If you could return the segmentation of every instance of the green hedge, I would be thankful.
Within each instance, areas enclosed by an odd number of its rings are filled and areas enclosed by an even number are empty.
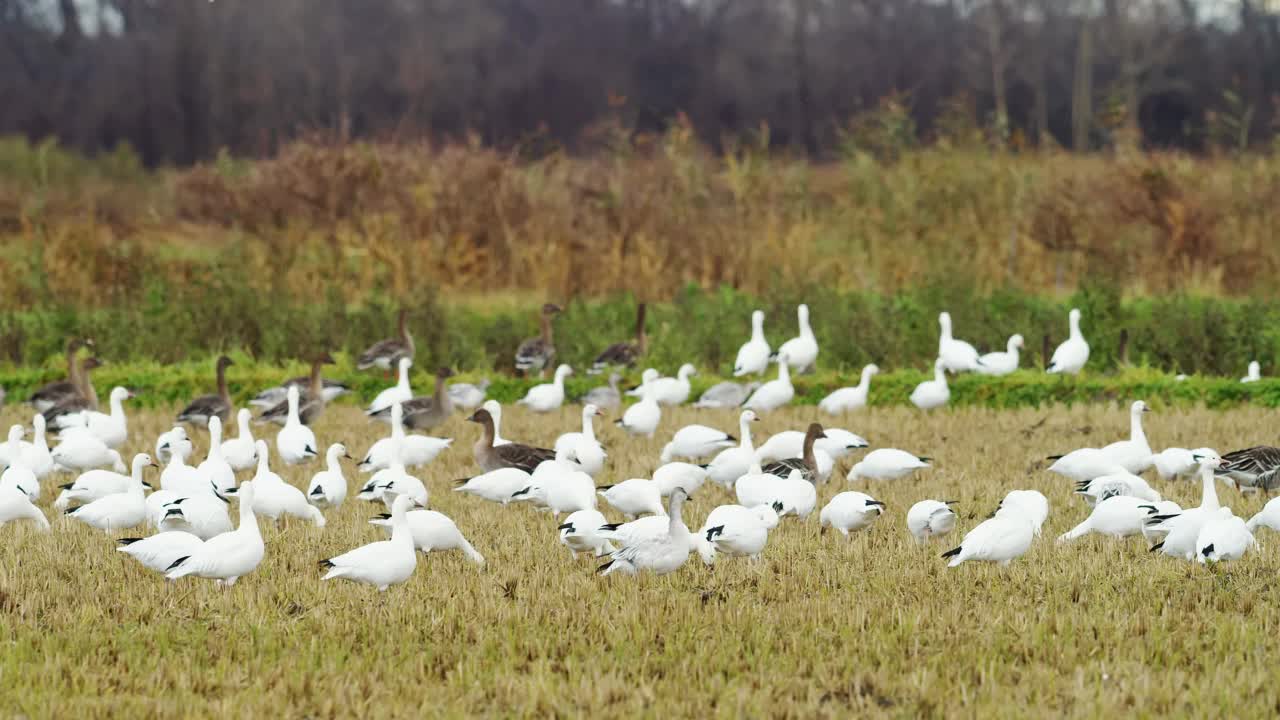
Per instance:
[[[1280,408],[1280,378],[1242,385],[1237,379],[1193,376],[1179,382],[1173,376],[1148,369],[1134,368],[1113,374],[1087,373],[1077,377],[1051,376],[1036,370],[1023,370],[1002,378],[964,375],[951,379],[952,404],[1011,408],[1059,403],[1070,404],[1144,399],[1157,404],[1184,405],[1204,404],[1218,409],[1247,403]],[[124,385],[141,392],[135,404],[148,407],[178,404],[213,390],[212,360],[167,365],[153,362],[108,365],[94,372],[95,383],[102,398],[113,385]],[[285,378],[305,374],[307,368],[294,362],[281,367],[257,362],[240,352],[228,372],[229,384],[238,402],[244,402],[262,388],[275,385]],[[912,388],[929,377],[924,372],[907,369],[883,373],[873,379],[870,403],[880,406],[907,405]],[[392,383],[380,373],[355,371],[349,358],[343,354],[325,376],[347,383],[354,391],[340,402],[364,404]],[[20,402],[43,383],[63,378],[62,370],[51,364],[28,368],[0,368],[0,384],[6,388],[10,404]],[[822,373],[794,378],[797,405],[815,405],[831,390],[858,382],[857,373]],[[518,399],[535,381],[490,373],[489,396],[506,404]],[[603,381],[599,377],[572,376],[567,383],[570,397],[577,397]],[[414,371],[412,380],[416,393],[429,393],[434,379],[426,371]],[[705,374],[693,378],[694,397],[723,378]],[[483,375],[470,372],[458,375],[458,381],[477,381]],[[630,382],[638,381],[638,373],[631,373]]]

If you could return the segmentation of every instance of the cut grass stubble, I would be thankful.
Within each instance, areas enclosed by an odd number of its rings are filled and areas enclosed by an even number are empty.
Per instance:
[[[437,434],[455,437],[454,447],[419,474],[431,489],[431,506],[451,516],[489,563],[480,569],[452,551],[424,557],[410,582],[381,594],[366,585],[321,581],[314,561],[382,537],[367,521],[384,508],[350,499],[321,530],[299,521],[263,525],[268,551],[261,567],[227,591],[194,579],[170,584],[113,549],[112,538],[139,534],[139,530],[105,535],[50,511],[57,483],[46,479],[42,504],[55,524],[49,535],[19,524],[0,528],[1,707],[28,716],[183,715],[393,716],[415,711],[430,714],[757,716],[869,713],[876,715],[1093,716],[1120,711],[1248,716],[1274,708],[1274,693],[1259,663],[1277,630],[1280,561],[1263,535],[1261,552],[1211,570],[1151,554],[1140,540],[1083,539],[1062,548],[1052,540],[1088,514],[1067,481],[1044,472],[1043,456],[1126,437],[1128,416],[1116,405],[1034,410],[960,409],[925,415],[902,408],[877,408],[831,423],[864,434],[875,447],[897,447],[936,458],[935,468],[898,482],[844,481],[847,459],[820,492],[820,504],[844,489],[861,489],[886,502],[887,512],[870,530],[848,537],[818,531],[817,518],[783,520],[758,563],[725,557],[708,569],[696,557],[669,577],[597,577],[594,560],[569,557],[550,516],[521,505],[501,507],[450,491],[452,480],[477,473],[470,451],[479,431],[456,415]],[[1051,502],[1050,518],[1030,552],[1007,568],[972,564],[949,570],[938,556],[993,510],[1005,491],[1039,488]],[[1147,432],[1156,447],[1210,445],[1224,451],[1276,438],[1259,434],[1269,412],[1182,410],[1147,416]],[[602,432],[611,459],[598,484],[648,476],[669,433],[691,421],[736,428],[734,412],[667,411],[654,440],[627,439],[610,426]],[[959,500],[960,527],[946,538],[918,547],[904,529],[905,510],[925,497]],[[333,407],[315,427],[321,444],[345,440],[355,456],[386,431],[348,407]],[[579,424],[576,407],[547,417],[512,409],[504,419],[504,435],[545,445]],[[129,454],[147,449],[173,414],[151,411],[131,415]],[[761,434],[799,428],[818,417],[814,407],[769,414],[759,425]],[[690,527],[732,496],[709,483],[690,502]],[[1198,503],[1198,484],[1152,482],[1162,493],[1186,506]],[[1264,501],[1222,489],[1223,501],[1247,517]],[[299,487],[321,466],[287,468],[273,462],[274,469]],[[21,410],[6,407],[3,424],[23,421]],[[361,480],[347,467],[353,492]]]

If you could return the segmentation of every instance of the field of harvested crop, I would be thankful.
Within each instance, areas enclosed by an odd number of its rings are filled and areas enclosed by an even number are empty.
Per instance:
[[[864,490],[886,503],[887,514],[868,530],[848,537],[818,531],[817,516],[783,519],[758,563],[724,557],[711,569],[694,557],[673,576],[597,577],[593,559],[574,558],[557,542],[556,521],[524,505],[502,507],[451,492],[452,480],[476,473],[470,450],[479,430],[456,415],[438,434],[454,437],[456,445],[423,472],[433,507],[453,518],[488,562],[480,569],[454,551],[422,558],[412,580],[385,593],[343,581],[321,582],[316,561],[379,538],[380,531],[365,522],[383,508],[350,498],[322,530],[300,522],[263,523],[267,551],[262,566],[227,591],[193,578],[171,584],[113,549],[113,538],[59,516],[48,535],[20,522],[0,527],[0,702],[6,715],[38,717],[145,716],[384,717],[415,707],[421,715],[698,716],[1098,716],[1116,714],[1257,717],[1278,710],[1269,658],[1280,623],[1280,556],[1265,533],[1261,552],[1211,569],[1151,554],[1142,541],[1088,538],[1060,547],[1053,540],[1087,515],[1068,481],[1043,471],[1042,456],[1125,437],[1129,418],[1118,405],[1005,411],[965,408],[925,415],[901,408],[874,408],[834,424],[864,435],[874,447],[896,447],[936,458],[935,467],[903,481],[845,483],[849,457],[820,491],[820,505],[842,489]],[[990,512],[1006,491],[1037,488],[1050,498],[1051,515],[1029,553],[1006,568],[971,563],[949,570],[939,555]],[[1222,451],[1275,440],[1270,411],[1157,409],[1145,421],[1153,447],[1208,445]],[[611,458],[598,483],[648,476],[670,431],[695,420],[737,433],[734,412],[666,411],[657,439],[626,439],[610,425],[603,433]],[[961,520],[954,535],[917,547],[903,525],[906,508],[923,498],[957,499]],[[386,431],[348,406],[335,406],[314,426],[321,444],[344,440],[357,456]],[[536,418],[513,408],[504,419],[504,436],[545,445],[579,425],[576,407]],[[146,449],[173,415],[169,409],[131,414],[128,454]],[[818,420],[815,408],[798,408],[769,415],[756,428],[763,435]],[[693,495],[687,514],[690,527],[732,496],[710,483]],[[1185,505],[1199,502],[1196,484],[1151,481],[1159,491]],[[1264,499],[1222,489],[1223,502],[1247,517]],[[301,487],[320,466],[276,470]],[[5,407],[0,426],[28,420],[17,407]],[[46,480],[40,505],[52,516],[53,483]],[[197,457],[203,457],[208,435],[197,433]],[[353,494],[360,481],[348,466]]]

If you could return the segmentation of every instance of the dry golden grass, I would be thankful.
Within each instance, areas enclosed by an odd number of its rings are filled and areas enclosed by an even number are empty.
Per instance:
[[[818,532],[816,517],[784,520],[758,564],[727,559],[708,569],[695,557],[672,577],[598,577],[587,558],[572,559],[557,540],[553,519],[526,506],[501,507],[449,491],[452,479],[474,474],[470,448],[478,429],[456,417],[443,429],[456,445],[425,472],[433,506],[452,517],[489,562],[480,570],[453,552],[424,558],[410,582],[382,594],[367,586],[321,580],[316,560],[381,537],[366,520],[382,508],[350,499],[320,530],[298,521],[264,529],[268,551],[261,567],[228,591],[194,579],[170,584],[118,552],[105,534],[59,517],[47,536],[20,524],[0,527],[0,705],[7,715],[82,717],[102,716],[383,717],[416,715],[709,716],[1095,716],[1113,714],[1255,717],[1277,710],[1268,657],[1277,629],[1279,559],[1265,536],[1263,551],[1213,570],[1151,555],[1141,541],[1091,538],[1060,548],[1052,540],[1087,514],[1067,482],[1043,472],[1037,459],[1053,451],[1100,444],[1127,433],[1126,413],[1114,407],[1016,411],[964,410],[924,415],[900,409],[876,409],[839,423],[873,441],[934,456],[937,468],[898,483],[845,483],[842,473],[820,491],[822,503],[843,489],[865,489],[888,504],[888,514],[868,531],[847,538]],[[972,564],[949,570],[939,557],[1013,488],[1040,488],[1052,502],[1049,520],[1030,553],[1007,568]],[[1152,413],[1147,430],[1156,446],[1209,444],[1224,450],[1275,438],[1264,429],[1270,413],[1250,410]],[[913,502],[928,497],[960,500],[962,526],[953,537],[919,548],[907,536],[903,516]],[[612,462],[599,483],[648,474],[663,442],[626,440],[608,428]],[[336,407],[315,428],[322,443],[345,439],[356,454],[384,432],[347,407]],[[578,411],[569,408],[546,418],[510,411],[504,435],[543,444],[577,425]],[[168,426],[169,412],[133,416],[131,453]],[[691,420],[733,428],[734,414],[680,410],[663,418],[666,433]],[[802,427],[817,411],[805,408],[772,415],[759,424],[765,432]],[[691,500],[690,526],[731,496],[708,485]],[[1182,504],[1197,502],[1198,488],[1185,482],[1159,488]],[[1222,495],[1241,514],[1256,512],[1262,499]],[[303,486],[315,467],[278,471]],[[22,419],[10,406],[0,426]],[[54,482],[45,482],[45,507],[52,501]]]

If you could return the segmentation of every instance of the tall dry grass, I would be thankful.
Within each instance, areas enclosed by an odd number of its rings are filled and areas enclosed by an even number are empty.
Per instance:
[[[264,565],[226,592],[196,579],[171,585],[113,550],[113,536],[58,518],[50,535],[19,526],[0,527],[1,706],[14,715],[97,717],[129,715],[322,717],[495,714],[510,716],[871,716],[1090,717],[1123,714],[1253,717],[1275,710],[1266,663],[1277,620],[1279,556],[1267,535],[1260,552],[1213,570],[1150,554],[1142,541],[1089,538],[1061,548],[1052,540],[1087,514],[1068,482],[1044,472],[1040,458],[1071,447],[1102,444],[1128,435],[1126,412],[1117,405],[1034,411],[955,410],[926,415],[899,409],[872,409],[845,424],[879,446],[896,446],[936,457],[935,469],[900,482],[847,484],[841,476],[819,490],[821,502],[843,489],[865,490],[887,503],[888,513],[867,531],[849,538],[819,533],[816,518],[783,521],[758,564],[729,559],[709,569],[695,559],[671,577],[598,578],[591,560],[573,557],[556,542],[555,520],[524,506],[499,507],[450,492],[451,480],[475,472],[469,449],[477,430],[456,417],[439,429],[455,446],[423,472],[433,506],[451,516],[489,562],[479,570],[454,552],[423,557],[411,581],[382,595],[365,586],[321,581],[314,561],[380,537],[365,521],[382,508],[351,500],[320,530],[293,521],[267,528]],[[1040,488],[1052,503],[1048,521],[1028,555],[1004,569],[976,564],[948,570],[939,555],[1015,488]],[[1267,410],[1153,413],[1146,428],[1155,445],[1235,447],[1266,440]],[[668,412],[658,439],[626,440],[608,426],[601,431],[611,458],[600,484],[648,474],[668,433],[690,420],[731,429],[732,412]],[[962,518],[957,535],[920,548],[907,537],[903,516],[913,502],[928,497],[958,500]],[[579,423],[575,410],[534,418],[515,408],[504,419],[504,435],[545,445]],[[315,426],[321,443],[345,439],[356,455],[385,430],[340,406]],[[171,412],[132,413],[129,452],[146,449]],[[762,433],[801,427],[815,416],[810,408],[775,413],[760,423]],[[731,497],[719,487],[704,487],[688,505],[691,524]],[[1156,486],[1182,504],[1198,503],[1198,487],[1184,482]],[[1263,501],[1222,490],[1222,498],[1242,515],[1256,511]],[[288,481],[303,487],[315,467],[278,469]],[[23,418],[15,408],[3,409],[0,426]]]

